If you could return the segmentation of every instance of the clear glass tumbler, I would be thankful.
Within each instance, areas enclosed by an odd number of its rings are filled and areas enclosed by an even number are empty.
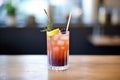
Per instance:
[[[47,49],[48,61],[49,69],[56,70],[64,70],[68,69],[68,65],[69,55],[69,31],[65,32],[67,33],[63,33],[61,32],[59,33],[54,36],[47,36]]]

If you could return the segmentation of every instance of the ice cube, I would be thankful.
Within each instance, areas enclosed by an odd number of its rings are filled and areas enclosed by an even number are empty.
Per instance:
[[[60,40],[59,41],[58,39],[57,44],[61,46],[64,45],[64,41]]]
[[[57,35],[53,37],[53,40],[58,40],[59,36]]]
[[[55,45],[55,41],[52,41],[52,45]]]
[[[69,40],[69,37],[67,36],[62,36],[61,39],[64,40]]]
[[[64,48],[66,47],[61,47],[62,50],[66,49]]]
[[[54,51],[59,51],[59,47],[54,47]]]

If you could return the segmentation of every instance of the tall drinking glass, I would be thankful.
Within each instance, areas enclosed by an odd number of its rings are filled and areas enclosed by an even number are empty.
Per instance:
[[[65,33],[60,32],[54,36],[47,36],[47,49],[48,61],[49,69],[56,70],[64,70],[68,69],[68,65],[69,55],[69,31],[68,31]]]

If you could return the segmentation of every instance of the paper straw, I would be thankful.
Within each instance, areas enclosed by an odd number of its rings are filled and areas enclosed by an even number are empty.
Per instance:
[[[49,17],[47,12],[45,8],[44,11],[47,16],[48,17]]]
[[[67,24],[66,31],[68,31],[69,26],[71,18],[71,14],[72,15],[70,11],[69,18]]]

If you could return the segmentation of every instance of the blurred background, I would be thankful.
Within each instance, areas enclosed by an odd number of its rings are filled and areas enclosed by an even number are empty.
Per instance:
[[[8,2],[16,9],[12,11],[14,12],[13,13],[16,17],[16,21],[13,22],[15,22],[14,25],[16,24],[17,26],[15,27],[25,27],[30,20],[31,18],[31,22],[33,19],[39,25],[46,24],[47,18],[44,12],[44,9],[46,9],[53,20],[54,23],[62,23],[62,24],[66,23],[66,20],[70,11],[72,11],[72,19],[71,23],[74,24],[94,24],[98,23],[105,24],[112,24],[117,25],[115,24],[120,24],[120,19],[119,21],[120,15],[120,8],[119,10],[120,5],[120,1],[118,0],[113,0],[115,1],[109,0],[74,0],[59,0],[61,1],[55,0],[0,0],[0,27],[6,27],[11,26],[9,21],[8,18],[10,16],[8,12],[9,9],[10,11],[10,7],[8,8],[7,9],[6,5]],[[14,13],[15,11],[15,15]],[[11,8],[12,10],[12,7]]]
[[[46,43],[45,38],[46,40],[45,33],[40,33],[40,28],[42,28],[46,27],[47,17],[44,12],[44,9],[46,9],[53,22],[57,27],[61,27],[61,26],[65,27],[70,12],[72,12],[72,17],[70,25],[71,37],[71,43],[70,41],[71,47],[70,46],[71,52],[71,54],[100,54],[105,54],[120,53],[120,35],[119,37],[120,31],[120,0],[69,0],[0,0],[0,53],[46,53]]]

